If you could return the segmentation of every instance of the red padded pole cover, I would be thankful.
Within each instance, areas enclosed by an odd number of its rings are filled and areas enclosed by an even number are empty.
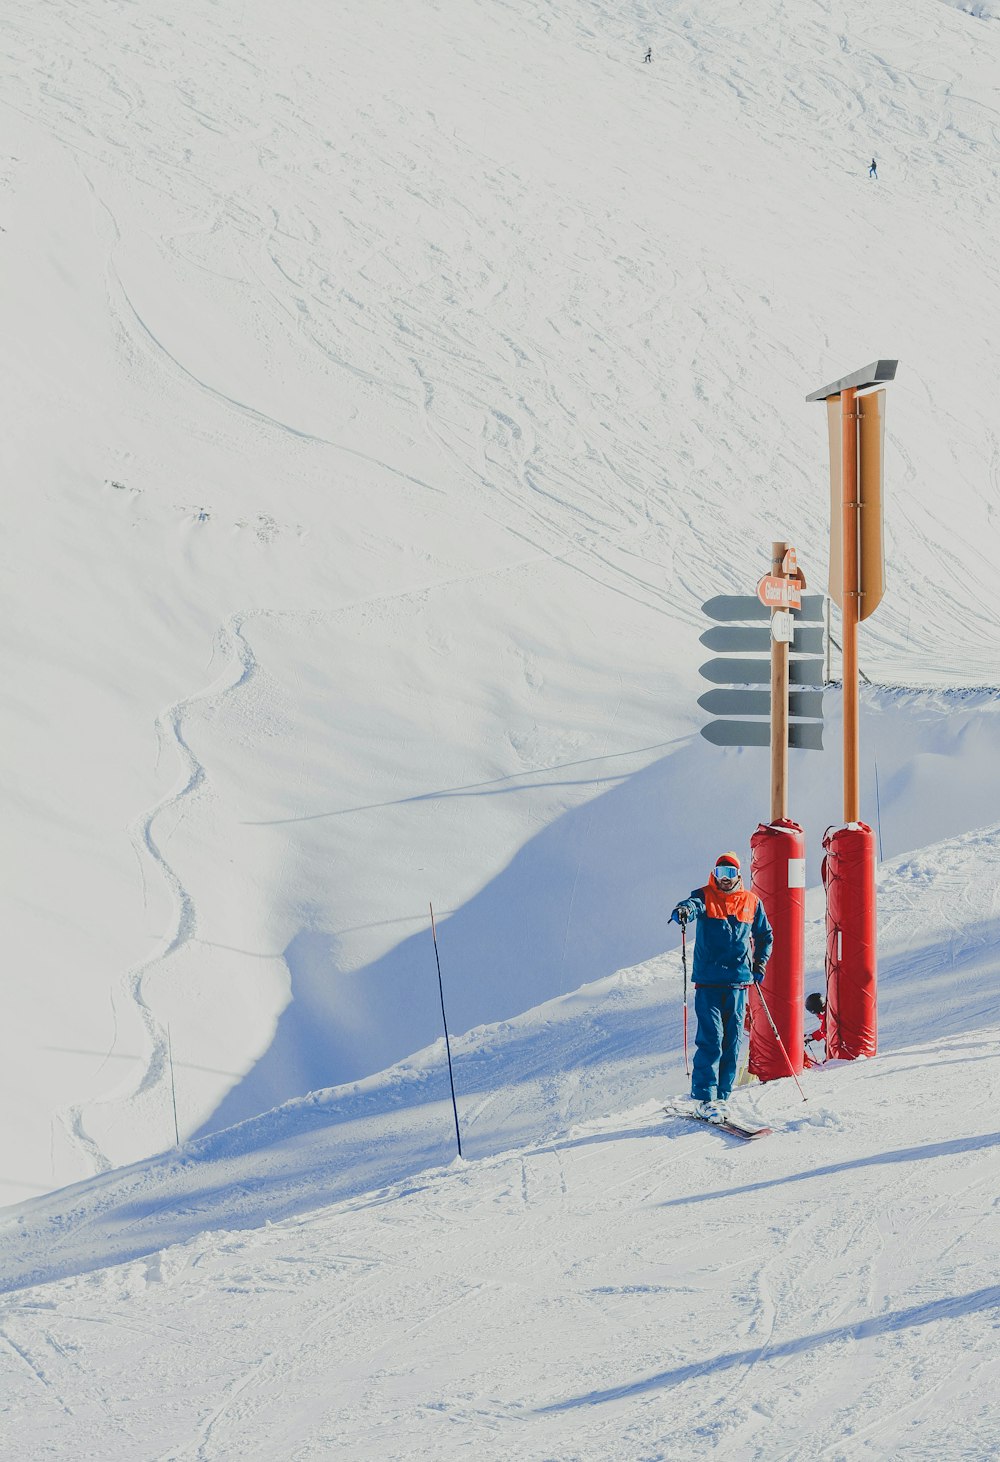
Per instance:
[[[875,840],[872,828],[862,822],[828,830],[824,838],[823,882],[826,890],[827,1044],[827,1056],[845,1059],[875,1056],[877,1049],[877,976],[875,874]]]
[[[785,818],[767,824],[760,824],[751,839],[751,874],[753,891],[759,895],[775,935],[762,992],[796,1075],[803,1070],[804,1035],[805,848],[802,826]],[[768,1022],[751,992],[748,1004],[751,1021],[749,1070],[763,1082],[789,1076],[788,1065]]]

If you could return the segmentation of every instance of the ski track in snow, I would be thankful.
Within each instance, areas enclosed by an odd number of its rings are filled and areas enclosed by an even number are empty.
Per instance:
[[[235,613],[218,631],[212,653],[227,659],[227,667],[207,686],[170,707],[156,719],[157,765],[168,746],[180,760],[180,783],[136,822],[129,834],[139,862],[144,908],[148,899],[147,866],[165,883],[174,911],[174,926],[157,952],[127,972],[122,984],[140,1014],[150,1046],[145,1073],[129,1090],[114,1089],[95,1101],[79,1103],[56,1113],[70,1139],[93,1172],[106,1170],[113,1164],[86,1130],[86,1109],[128,1104],[162,1086],[161,1106],[169,1083],[167,1033],[142,989],[149,973],[160,970],[178,950],[197,938],[198,920],[195,899],[162,851],[161,842],[176,835],[188,810],[209,790],[209,769],[196,757],[184,735],[184,722],[196,709],[214,711],[246,687],[256,672],[256,661],[246,633],[247,622],[257,619],[292,621],[295,616],[256,611]],[[367,597],[310,619],[332,623],[391,606],[399,608],[424,602],[429,594],[461,584],[515,575],[536,563],[550,561],[551,555],[547,554],[398,592]],[[168,832],[158,841],[153,827],[164,822],[170,813],[176,814]],[[116,1049],[113,1042],[95,1076],[95,1080]],[[606,753],[617,709],[612,716],[602,755]],[[116,1028],[118,1017],[112,996]]]
[[[175,832],[189,802],[197,800],[205,787],[207,772],[185,739],[183,727],[186,714],[198,705],[215,706],[246,684],[253,675],[256,667],[252,650],[243,632],[248,615],[236,615],[217,632],[216,648],[227,660],[226,666],[208,686],[168,708],[155,722],[158,751],[170,744],[180,760],[180,778],[174,789],[138,821],[129,834],[140,863],[145,901],[147,863],[166,885],[174,908],[174,927],[155,954],[131,969],[123,979],[127,994],[139,1011],[150,1047],[144,1074],[128,1092],[113,1091],[96,1103],[128,1102],[168,1081],[168,1034],[144,996],[143,985],[149,972],[158,968],[197,933],[197,911],[192,896],[164,854],[156,838],[154,827],[172,810],[178,814],[171,833]],[[113,1164],[85,1129],[86,1102],[57,1113],[70,1138],[95,1172],[108,1170]]]

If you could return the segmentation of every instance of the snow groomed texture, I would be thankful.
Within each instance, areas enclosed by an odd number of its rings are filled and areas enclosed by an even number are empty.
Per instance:
[[[769,824],[760,824],[751,838],[751,875],[753,891],[759,895],[775,936],[762,987],[767,1005],[796,1074],[803,1070],[804,1036],[805,842],[802,826],[785,818]],[[789,1066],[770,1026],[753,997],[749,1003],[751,1021],[749,1070],[763,1082],[789,1076]]]
[[[873,831],[867,824],[859,823],[828,830],[823,841],[825,855],[821,871],[827,899],[827,1056],[846,1059],[875,1056],[877,1049],[877,990],[875,887],[875,848]]]

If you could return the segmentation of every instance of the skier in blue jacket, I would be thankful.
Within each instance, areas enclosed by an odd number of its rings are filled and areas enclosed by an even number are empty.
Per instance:
[[[700,1115],[716,1120],[723,1119],[736,1074],[740,1041],[743,1029],[749,984],[763,980],[773,941],[772,930],[758,895],[742,887],[740,860],[733,852],[721,855],[707,885],[694,891],[674,908],[670,919],[682,925],[697,920],[692,976],[695,989],[697,1032],[692,1074],[692,1097],[700,1103]]]

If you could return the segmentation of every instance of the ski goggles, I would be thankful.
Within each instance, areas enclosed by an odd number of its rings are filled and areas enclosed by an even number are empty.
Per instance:
[[[715,870],[715,876],[717,880],[737,880],[740,875],[740,870],[734,866],[721,864],[716,866]]]

